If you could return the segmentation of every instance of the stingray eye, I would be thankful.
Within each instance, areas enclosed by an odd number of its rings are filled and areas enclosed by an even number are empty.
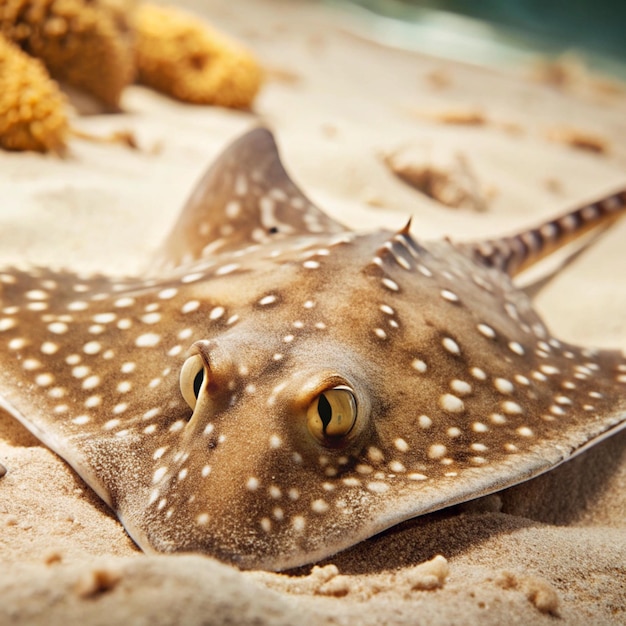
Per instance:
[[[180,388],[184,399],[192,409],[195,409],[197,399],[200,393],[206,377],[206,370],[204,361],[200,355],[196,354],[187,359],[181,368],[180,377]]]
[[[307,414],[307,423],[310,433],[321,442],[336,441],[348,435],[356,424],[357,412],[356,401],[353,393],[348,387],[336,387],[319,394],[310,405]]]

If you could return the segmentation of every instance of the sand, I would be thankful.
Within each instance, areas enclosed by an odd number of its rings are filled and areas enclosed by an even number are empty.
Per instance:
[[[608,90],[587,76],[559,88],[532,80],[530,68],[483,69],[379,46],[354,33],[345,17],[308,3],[250,0],[232,2],[183,2],[210,17],[215,25],[245,40],[269,70],[269,80],[251,113],[181,105],[137,86],[126,90],[123,115],[82,117],[73,123],[89,133],[132,130],[141,149],[74,140],[67,159],[0,152],[2,263],[28,263],[121,273],[143,269],[205,167],[230,139],[260,122],[275,129],[289,172],[320,206],[349,225],[401,227],[410,214],[417,237],[449,235],[463,238],[509,232],[626,184],[626,91]],[[288,575],[240,571],[199,555],[147,556],[138,551],[115,518],[66,464],[4,413],[0,415],[0,461],[9,471],[0,481],[0,624],[474,624],[618,624],[626,622],[626,432],[611,438],[550,473],[499,494],[415,520],[309,568]],[[581,344],[626,349],[625,223],[621,223],[567,267],[540,292],[536,304],[557,336]],[[429,167],[437,183],[449,178],[454,187],[440,186],[439,198],[466,197],[460,208],[449,208],[399,181],[383,162],[392,153],[422,172]]]

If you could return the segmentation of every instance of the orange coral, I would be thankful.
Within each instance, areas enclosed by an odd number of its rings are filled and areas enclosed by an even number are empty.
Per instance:
[[[50,78],[41,62],[26,55],[23,51],[0,35],[0,147],[11,150],[60,151],[65,147],[65,137],[68,130],[67,120],[64,112],[65,100],[56,83]]]
[[[211,104],[236,108],[249,108],[262,83],[262,72],[254,57],[238,44],[189,15],[174,8],[165,8],[147,4],[138,8],[135,17],[136,43],[136,57],[139,81],[147,85],[181,100],[198,104]]]
[[[99,0],[6,0],[0,4],[0,32],[19,45],[28,53],[41,59],[45,64],[53,77],[85,90],[111,106],[117,107],[122,89],[134,79],[134,62],[131,38],[121,10]]]

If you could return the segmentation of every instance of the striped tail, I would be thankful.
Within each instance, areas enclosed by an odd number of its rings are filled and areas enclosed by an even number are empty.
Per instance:
[[[576,209],[535,227],[512,236],[475,242],[457,244],[458,248],[478,261],[488,266],[497,268],[511,276],[517,275],[564,246],[595,230],[599,232],[607,228],[620,218],[626,215],[626,189],[623,189],[600,200]]]

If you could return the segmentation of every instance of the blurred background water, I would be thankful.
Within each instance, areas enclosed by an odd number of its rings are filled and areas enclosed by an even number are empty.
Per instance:
[[[549,58],[573,52],[582,57],[591,67],[626,78],[626,0],[337,0],[328,0],[333,4],[339,4],[352,10],[372,37],[392,45],[416,49],[436,55],[484,64],[499,64],[527,60],[539,54]]]

